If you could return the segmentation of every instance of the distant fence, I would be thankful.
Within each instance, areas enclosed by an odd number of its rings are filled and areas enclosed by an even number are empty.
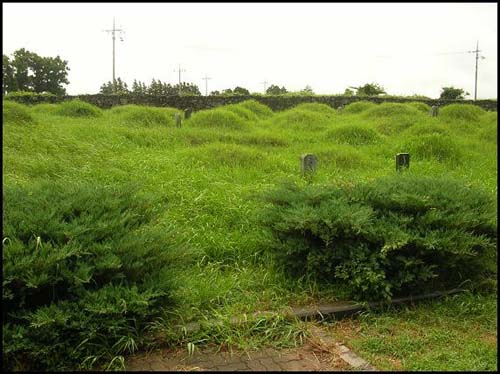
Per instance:
[[[376,103],[391,102],[401,103],[418,101],[433,106],[442,106],[455,103],[476,105],[490,111],[497,111],[497,100],[456,100],[422,99],[391,97],[369,97],[320,95],[316,96],[261,96],[257,95],[235,96],[163,96],[141,95],[107,95],[97,94],[95,95],[61,96],[39,95],[14,96],[6,98],[30,105],[41,103],[54,103],[77,98],[105,109],[120,105],[131,104],[178,108],[183,110],[190,108],[195,111],[229,104],[233,104],[252,99],[266,105],[275,111],[285,110],[302,103],[322,103],[337,108],[353,102],[364,100]]]

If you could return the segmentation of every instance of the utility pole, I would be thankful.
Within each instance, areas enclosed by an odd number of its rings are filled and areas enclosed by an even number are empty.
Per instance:
[[[264,81],[260,83],[263,84],[264,88],[264,95],[266,92],[266,86],[268,82],[267,81]]]
[[[213,78],[211,78],[206,75],[205,76],[205,77],[201,79],[205,80],[206,96],[208,96],[208,80],[211,79]]]
[[[113,72],[112,80],[113,84],[113,88],[114,92],[116,89],[115,68],[115,46],[116,32],[118,32],[119,33],[120,41],[123,41],[122,34],[120,33],[124,32],[124,30],[115,28],[115,18],[113,18],[113,29],[109,30],[103,30],[106,32],[111,32],[112,36],[112,43],[113,49],[112,47],[113,56],[113,60],[112,58],[113,63],[112,74]]]
[[[485,57],[484,56],[479,56],[479,52],[481,52],[478,48],[478,42],[477,40],[476,50],[472,51],[468,51],[468,53],[475,53],[476,55],[475,74],[475,85],[474,98],[475,102],[477,99],[477,86],[478,68],[478,61],[479,57],[481,57],[481,59],[485,59]]]
[[[181,67],[179,63],[178,70],[175,70],[174,68],[174,72],[178,72],[179,74],[179,96],[181,93],[181,72],[185,72],[186,71],[185,69],[181,69]]]

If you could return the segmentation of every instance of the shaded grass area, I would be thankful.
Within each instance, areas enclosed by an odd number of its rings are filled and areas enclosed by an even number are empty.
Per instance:
[[[367,312],[352,320],[345,320],[334,323],[330,328],[334,337],[342,341],[361,356],[379,369],[383,370],[424,371],[496,371],[498,367],[497,358],[497,295],[475,295],[467,293],[448,297],[442,301],[422,302],[417,305],[375,312]]]
[[[318,172],[312,183],[329,183],[350,184],[353,180],[366,181],[395,173],[394,155],[399,152],[412,152],[410,174],[434,176],[448,175],[469,184],[483,186],[490,194],[496,194],[497,162],[496,113],[482,113],[466,120],[452,121],[446,116],[430,117],[422,111],[411,106],[389,110],[361,102],[350,104],[340,113],[319,104],[305,104],[277,114],[253,100],[232,106],[197,112],[178,129],[173,120],[175,109],[126,106],[75,117],[72,113],[86,112],[80,107],[67,109],[58,104],[16,107],[19,114],[10,117],[4,101],[3,148],[3,188],[18,186],[29,192],[42,182],[57,184],[113,186],[134,183],[141,192],[155,195],[155,226],[144,225],[143,230],[158,232],[168,226],[168,235],[183,245],[170,248],[168,257],[177,259],[168,271],[172,281],[170,298],[172,306],[164,309],[153,330],[162,336],[160,341],[183,345],[194,340],[198,345],[217,336],[216,341],[245,346],[251,330],[244,333],[227,328],[204,330],[198,338],[174,336],[170,326],[176,323],[210,319],[261,310],[281,310],[283,306],[333,301],[344,297],[344,290],[318,284],[310,279],[290,280],[275,268],[268,251],[272,235],[257,223],[263,202],[262,193],[286,182],[305,184],[300,175],[300,154],[313,152],[319,157]],[[300,336],[301,327],[268,321],[257,327],[262,333],[254,344],[284,344],[289,330],[293,336]],[[376,107],[384,115],[368,115]],[[18,125],[27,119],[28,126]],[[444,139],[434,134],[447,134]]]

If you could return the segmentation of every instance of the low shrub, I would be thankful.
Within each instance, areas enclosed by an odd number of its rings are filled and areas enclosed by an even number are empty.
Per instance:
[[[193,114],[189,120],[189,126],[204,128],[225,128],[237,130],[241,130],[248,127],[248,123],[240,117],[234,113],[221,108],[206,110],[197,112]]]
[[[102,110],[99,108],[93,105],[78,99],[74,99],[76,100],[65,101],[59,104],[57,111],[54,113],[61,116],[74,117],[98,117],[102,115]]]
[[[12,123],[20,125],[26,125],[36,123],[30,112],[29,108],[22,104],[17,103],[12,101],[8,101],[4,100],[2,105],[3,118],[3,122],[8,123]]]
[[[359,145],[372,144],[376,143],[381,139],[379,134],[373,129],[369,127],[360,125],[352,124],[337,127],[328,131],[326,135],[328,138],[339,143],[344,143],[352,145]]]
[[[463,121],[467,121],[471,122],[478,121],[482,115],[486,113],[485,110],[478,106],[470,104],[451,104],[440,108],[439,115],[442,119],[450,121],[457,121],[455,120]]]
[[[139,186],[133,185],[103,187],[92,184],[70,185],[66,184],[40,183],[29,187],[17,186],[6,186],[3,191],[4,213],[3,278],[3,370],[63,370],[90,369],[106,363],[123,361],[122,353],[135,351],[144,341],[144,329],[169,301],[169,281],[167,269],[170,243],[164,241],[167,236],[145,226],[155,219],[159,200],[152,195],[140,192]]]
[[[354,102],[347,105],[343,108],[342,113],[352,114],[356,114],[360,113],[377,106],[375,103],[367,101],[356,101],[358,102]]]
[[[290,276],[313,278],[320,282],[348,289],[352,297],[361,300],[379,300],[410,293],[421,293],[443,287],[455,287],[467,279],[475,280],[495,276],[497,226],[495,201],[482,190],[470,187],[461,182],[446,178],[417,177],[410,175],[396,175],[350,186],[285,186],[267,193],[265,200],[270,204],[263,212],[262,221],[270,228],[274,237],[273,252],[278,263]]]

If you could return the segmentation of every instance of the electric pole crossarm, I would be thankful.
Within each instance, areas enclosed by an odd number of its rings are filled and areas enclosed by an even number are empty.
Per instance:
[[[207,76],[206,74],[204,78],[201,79],[205,80],[206,96],[208,96],[208,80],[212,79],[212,78]]]
[[[110,33],[111,33],[112,37],[112,41],[113,49],[112,47],[113,58],[112,62],[113,62],[112,72],[113,76],[113,81],[112,79],[113,85],[113,91],[117,90],[116,89],[115,68],[115,48],[116,32],[118,32],[120,36],[120,40],[123,41],[123,40],[120,33],[124,32],[124,30],[122,29],[116,29],[115,24],[115,20],[113,17],[113,28],[110,30],[104,30],[105,32]]]

